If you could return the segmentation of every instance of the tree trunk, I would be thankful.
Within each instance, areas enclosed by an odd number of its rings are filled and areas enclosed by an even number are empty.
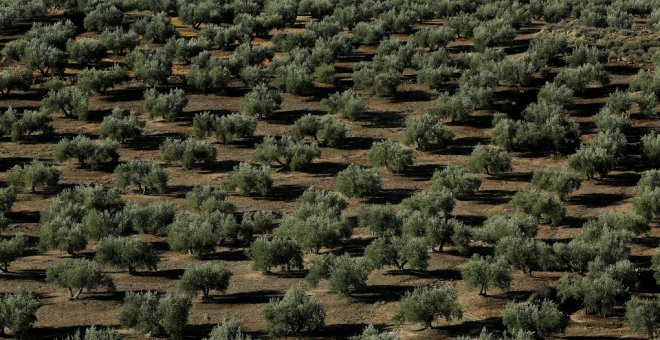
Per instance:
[[[8,271],[8,263],[6,262],[4,262],[2,266],[1,268],[0,266],[0,269],[2,272],[7,273]]]
[[[483,296],[487,296],[487,292],[485,284],[481,284],[480,291],[480,293],[479,294]]]

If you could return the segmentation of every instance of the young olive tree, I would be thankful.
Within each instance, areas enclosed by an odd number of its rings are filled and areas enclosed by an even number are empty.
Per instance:
[[[96,248],[96,252],[95,259],[98,263],[119,268],[126,268],[130,274],[135,274],[138,269],[156,270],[159,259],[157,253],[149,243],[143,242],[130,237],[120,237],[114,238],[110,237],[101,239]]]
[[[632,330],[638,334],[646,336],[650,338],[657,338],[660,333],[660,301],[657,299],[642,300],[633,298],[628,301],[625,306],[626,307],[625,318],[626,323],[630,328]]]
[[[297,334],[314,332],[324,326],[326,314],[323,307],[315,297],[307,295],[301,287],[297,286],[288,290],[285,294],[282,299],[274,299],[262,309],[262,313],[267,325],[266,326],[268,333],[274,336],[284,336],[292,334]]]
[[[184,272],[179,283],[181,290],[189,295],[194,296],[197,292],[201,291],[204,299],[208,298],[211,290],[215,290],[224,293],[228,287],[232,273],[224,264],[220,264],[209,262],[205,262],[205,263],[193,265],[189,265]]]
[[[346,128],[344,124],[340,122],[334,122],[330,114],[319,120],[308,114],[295,121],[292,131],[292,135],[294,139],[299,140],[305,139],[307,137],[311,137],[314,141],[322,143],[328,146],[336,146],[341,144],[345,138],[346,134]]]
[[[432,327],[432,322],[441,316],[445,318],[446,322],[455,319],[461,320],[463,315],[462,309],[458,301],[457,295],[453,288],[446,287],[420,287],[406,293],[401,300],[401,303],[395,314],[394,319],[399,322],[415,322],[422,323],[425,329]]]
[[[127,69],[116,64],[111,67],[106,69],[86,68],[79,73],[76,79],[76,86],[81,90],[88,93],[93,91],[100,94],[105,94],[107,90],[112,88],[116,85],[129,80],[130,78]]]
[[[74,300],[78,298],[84,289],[91,291],[96,289],[101,286],[106,286],[108,290],[113,291],[115,287],[111,277],[103,273],[100,266],[97,262],[85,259],[70,259],[63,260],[53,265],[49,266],[46,272],[46,281],[57,285],[67,289],[69,293],[69,299]]]
[[[654,131],[649,134],[645,135],[641,138],[642,146],[642,153],[643,157],[647,162],[653,166],[657,166],[660,165],[660,134],[656,134]]]
[[[196,186],[186,193],[186,205],[192,210],[202,215],[211,213],[215,211],[219,211],[227,213],[231,213],[234,212],[235,208],[234,204],[227,199],[227,192],[223,190],[209,187],[207,186]]]
[[[428,262],[429,258],[427,241],[423,238],[419,237],[402,237],[396,236],[388,239],[382,237],[373,241],[365,248],[364,255],[372,264],[376,268],[381,268],[387,265],[395,266],[401,272],[407,264],[411,269],[424,270],[428,267]]]

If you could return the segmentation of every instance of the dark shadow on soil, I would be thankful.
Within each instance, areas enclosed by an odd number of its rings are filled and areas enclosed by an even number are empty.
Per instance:
[[[390,128],[403,127],[404,123],[404,118],[401,112],[393,111],[381,111],[377,112],[371,112],[365,113],[360,117],[360,121],[364,122],[366,127],[375,128]]]
[[[347,137],[344,141],[339,147],[344,150],[365,150],[369,149],[376,140],[370,137],[360,137],[357,136],[353,137]]]
[[[569,198],[568,201],[574,204],[592,208],[605,207],[617,204],[627,198],[626,196],[621,194],[599,193],[588,193],[580,195],[575,195]]]
[[[361,302],[367,303],[386,302],[390,302],[399,301],[404,294],[408,291],[410,291],[415,288],[411,286],[383,285],[370,285],[365,288],[363,292],[356,292],[351,295],[352,298]]]
[[[288,202],[293,201],[299,197],[307,188],[307,187],[301,185],[287,184],[279,185],[272,188],[271,189],[268,195],[267,195],[260,199],[275,201],[286,201]]]
[[[516,191],[514,190],[494,190],[482,190],[478,191],[471,195],[467,197],[463,197],[462,200],[482,204],[496,205],[508,203],[511,198]]]
[[[262,304],[270,302],[271,299],[276,298],[280,298],[284,295],[281,292],[272,290],[258,290],[256,291],[245,292],[222,295],[212,296],[204,302],[208,303],[229,304]]]
[[[349,164],[321,161],[319,162],[314,162],[308,165],[303,171],[303,172],[319,176],[328,177],[333,177],[337,175],[337,173],[345,169]]]
[[[416,190],[412,189],[383,189],[377,194],[371,197],[366,200],[367,203],[376,204],[383,204],[387,203],[396,204],[400,203],[402,200],[410,196]]]
[[[144,271],[138,272],[133,276],[144,277],[152,277],[165,278],[171,280],[178,280],[184,274],[184,269],[163,269],[165,270],[148,271]]]

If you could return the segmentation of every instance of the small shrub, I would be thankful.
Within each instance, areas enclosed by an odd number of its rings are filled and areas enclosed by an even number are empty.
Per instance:
[[[197,292],[201,291],[204,299],[208,297],[211,290],[216,290],[224,293],[228,287],[232,273],[225,265],[209,262],[205,262],[205,263],[193,265],[189,265],[184,272],[180,280],[179,284],[182,291],[189,295],[194,296]]]
[[[407,292],[403,297],[400,305],[393,319],[402,322],[406,321],[413,322],[418,322],[424,324],[424,329],[432,327],[432,322],[440,316],[444,317],[446,321],[450,321],[454,319],[462,319],[463,313],[454,289],[445,287],[420,287],[415,289],[411,292]]]
[[[155,89],[152,88],[145,91],[144,96],[144,107],[150,119],[160,116],[164,118],[168,122],[174,122],[178,116],[182,114],[184,107],[189,103],[183,90],[177,89],[170,90],[170,93],[162,94],[158,93]]]
[[[354,164],[350,164],[346,169],[339,172],[336,179],[336,186],[338,191],[349,197],[359,197],[373,194],[379,191],[382,187],[380,178],[376,172],[372,170],[366,169]]]
[[[107,287],[110,291],[114,291],[114,285],[112,279],[107,275],[102,273],[100,265],[94,261],[83,259],[64,259],[53,265],[49,266],[46,272],[46,281],[60,286],[67,289],[69,293],[69,299],[78,299],[84,288],[90,292],[101,286]]]

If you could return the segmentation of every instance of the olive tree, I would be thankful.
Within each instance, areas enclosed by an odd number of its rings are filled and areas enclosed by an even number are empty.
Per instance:
[[[454,209],[455,201],[452,192],[447,189],[445,189],[438,191],[421,191],[401,201],[401,208],[400,213],[406,215],[416,211],[420,212],[423,218],[430,218],[437,215],[442,212],[446,218],[448,217]]]
[[[149,243],[143,242],[130,237],[109,237],[101,239],[96,248],[95,260],[101,264],[121,268],[126,268],[130,274],[135,274],[138,269],[156,270],[159,259],[157,253]]]
[[[269,89],[266,84],[260,84],[256,86],[243,98],[242,103],[243,108],[246,114],[259,117],[257,118],[267,118],[273,115],[281,106],[283,100],[280,92],[278,91]]]
[[[350,164],[347,168],[337,173],[336,182],[336,186],[338,191],[349,197],[359,197],[373,194],[379,191],[382,187],[381,181],[379,175],[373,170],[363,168],[355,164]]]
[[[6,176],[6,182],[18,189],[30,188],[32,192],[36,192],[37,189],[51,189],[57,186],[60,176],[60,171],[53,166],[50,166],[38,160],[34,159],[32,162],[14,166],[7,171]]]
[[[522,331],[532,332],[537,336],[543,338],[551,337],[554,334],[563,332],[567,327],[570,319],[561,311],[556,303],[550,300],[544,300],[539,303],[531,302],[509,303],[502,314],[502,322],[507,329],[512,335]]]
[[[212,329],[207,338],[204,338],[204,340],[249,340],[253,339],[250,336],[243,333],[242,332],[240,327],[236,321],[232,319],[225,319],[222,323],[217,325]]]
[[[500,258],[496,259],[489,256],[485,257],[475,254],[467,264],[461,268],[461,276],[469,288],[479,287],[479,294],[486,296],[489,288],[499,288],[504,289],[510,287],[511,277],[509,267],[506,260]]]
[[[642,146],[642,154],[644,159],[650,164],[654,166],[660,165],[660,135],[655,133],[654,131],[649,134],[645,135],[641,138]]]
[[[269,334],[276,336],[285,336],[291,334],[297,334],[314,332],[324,326],[326,314],[323,307],[315,297],[307,295],[301,287],[297,286],[288,290],[281,299],[272,299],[262,310],[262,315],[266,322],[266,328]]]
[[[404,135],[404,143],[407,145],[416,145],[418,149],[425,150],[432,146],[443,148],[449,145],[453,139],[454,135],[450,128],[446,127],[437,117],[427,113],[419,116],[414,116],[406,119],[406,129]]]
[[[76,80],[76,86],[81,90],[88,93],[92,91],[101,94],[105,93],[116,85],[130,79],[128,72],[125,68],[118,65],[114,65],[111,67],[106,69],[86,68],[79,73]]]
[[[269,192],[273,183],[270,173],[270,166],[265,165],[259,166],[255,166],[245,162],[242,162],[235,166],[231,174],[227,178],[222,181],[222,186],[225,190],[238,193],[240,195],[249,195],[253,193],[258,193],[263,196]]]
[[[379,141],[373,143],[366,156],[374,167],[384,167],[389,171],[395,173],[402,172],[407,167],[412,165],[413,160],[412,151],[409,149],[404,148],[399,144],[388,138],[387,140]]]
[[[100,167],[105,163],[114,164],[119,160],[119,155],[117,151],[117,143],[111,140],[93,141],[90,138],[83,135],[78,135],[72,139],[66,138],[59,141],[54,150],[54,159],[59,162],[65,162],[71,158],[75,158],[82,167],[89,166],[94,170]]]
[[[559,196],[553,193],[541,190],[531,190],[533,191],[520,190],[512,197],[511,204],[518,212],[529,214],[537,218],[537,220],[544,220],[556,226],[562,221],[565,216],[565,208]]]
[[[538,169],[533,172],[532,183],[533,187],[538,190],[545,190],[557,194],[562,200],[571,192],[579,189],[581,185],[581,179],[574,173],[565,169],[551,169],[541,168],[543,169]]]
[[[650,338],[657,338],[660,333],[660,301],[657,299],[642,300],[633,298],[626,303],[625,320],[626,324],[635,332],[641,335],[647,336]]]
[[[551,267],[554,263],[554,256],[552,247],[542,241],[536,240],[532,238],[526,238],[518,236],[505,236],[497,241],[495,249],[495,255],[505,259],[511,265],[519,269],[531,277],[533,271],[545,270]]]
[[[160,12],[148,17],[144,17],[133,23],[132,28],[136,32],[143,35],[146,40],[152,41],[155,43],[165,43],[167,39],[178,35],[177,31],[174,25],[171,24],[169,16],[164,12]]]
[[[180,279],[179,285],[182,291],[192,296],[201,291],[205,299],[208,297],[211,290],[216,290],[224,293],[228,287],[232,273],[225,265],[211,262],[206,262],[201,264],[189,265],[184,272]]]
[[[321,101],[323,105],[327,106],[329,110],[329,114],[339,114],[343,118],[351,120],[355,120],[363,113],[367,110],[367,103],[360,94],[350,89],[340,92],[336,92]]]
[[[486,145],[477,144],[474,148],[470,156],[467,167],[473,172],[484,172],[489,175],[496,175],[511,171],[511,157],[508,152],[497,147]]]
[[[186,325],[191,304],[190,296],[178,296],[170,294],[159,296],[155,293],[150,291],[141,293],[135,292],[127,292],[123,302],[122,308],[119,316],[120,324],[126,327],[134,328],[142,332],[154,335],[166,335],[174,339],[178,339],[182,338]]]
[[[343,123],[333,121],[331,116],[327,115],[322,119],[316,119],[310,114],[308,114],[295,121],[292,130],[292,137],[297,140],[301,140],[310,137],[315,141],[322,143],[328,146],[336,146],[342,143],[346,135],[346,128]]]
[[[295,141],[291,138],[287,136],[283,136],[279,141],[271,136],[266,136],[261,144],[256,144],[253,158],[265,165],[269,165],[275,162],[280,165],[285,169],[291,171],[299,171],[306,167],[316,158],[320,156],[321,152],[316,143],[310,144],[303,141]]]
[[[178,116],[182,114],[184,107],[188,104],[188,100],[183,90],[177,89],[172,89],[169,93],[159,94],[153,87],[144,92],[144,107],[150,119],[160,116],[164,118],[168,122],[174,122]]]
[[[396,236],[388,239],[381,237],[371,242],[365,249],[364,256],[369,259],[374,267],[379,268],[388,265],[394,266],[400,271],[404,269],[407,264],[411,269],[424,270],[428,267],[428,262],[429,258],[427,241],[423,238],[419,237],[400,237]]]
[[[139,119],[135,111],[126,112],[119,107],[115,107],[112,111],[111,115],[104,117],[100,125],[100,138],[109,139],[117,142],[124,143],[130,139],[134,139],[141,136],[146,123],[145,121]]]
[[[30,137],[34,132],[41,132],[42,135],[47,135],[53,132],[52,119],[51,115],[46,110],[26,110],[18,117],[15,110],[11,109],[6,111],[2,117],[3,123],[11,123],[11,125],[7,125],[2,129],[7,129],[11,136],[11,140],[15,142],[24,140]]]
[[[532,238],[536,236],[538,229],[538,223],[535,217],[527,214],[517,212],[512,214],[496,214],[492,215],[487,218],[478,234],[481,240],[486,242],[495,244],[498,241],[506,237],[517,237]]]
[[[150,87],[154,87],[157,83],[166,84],[172,73],[172,56],[163,49],[139,48],[135,48],[134,50],[127,54],[123,61],[134,71],[135,78]]]
[[[200,52],[197,56],[191,58],[191,64],[190,69],[186,77],[187,84],[205,93],[216,90],[223,90],[231,80],[231,73],[226,64],[225,60],[221,58],[212,57],[209,51]]]
[[[409,291],[404,295],[398,308],[395,314],[394,319],[399,322],[405,322],[403,321],[422,323],[425,329],[432,327],[432,322],[441,316],[445,318],[446,322],[455,319],[461,320],[463,316],[462,309],[458,301],[457,295],[453,288],[445,287],[418,287],[411,292]]]
[[[270,272],[272,268],[278,266],[287,271],[303,268],[303,255],[302,248],[294,241],[286,238],[276,237],[269,239],[265,237],[258,237],[251,245],[247,252],[249,258],[253,261],[252,268],[254,270],[264,272]]]
[[[318,255],[313,258],[310,264],[310,268],[306,280],[312,287],[316,287],[321,279],[328,279],[331,293],[350,296],[354,292],[366,287],[366,281],[370,272],[372,271],[372,266],[369,260],[365,258],[354,258],[346,254],[339,256],[330,254],[326,255]]]
[[[179,162],[184,169],[190,169],[194,164],[203,162],[207,165],[212,164],[215,160],[217,156],[216,148],[210,143],[206,141],[202,141],[191,138],[185,140],[168,138],[159,147],[163,160],[167,163]]]
[[[435,170],[431,179],[432,185],[432,190],[436,191],[440,191],[444,188],[448,189],[457,197],[468,197],[478,190],[481,185],[481,180],[478,175],[473,174],[469,172],[464,168],[459,166],[448,165],[443,170]]]
[[[200,214],[208,214],[215,211],[221,211],[227,213],[231,213],[236,209],[233,203],[227,199],[228,194],[224,190],[213,188],[206,186],[196,186],[186,193],[186,205],[192,210]]]
[[[619,131],[605,131],[599,133],[587,144],[583,144],[574,154],[569,157],[569,165],[575,171],[588,179],[594,178],[596,174],[603,176],[607,175],[622,158],[625,146],[627,142],[625,136]]]
[[[95,261],[84,259],[74,259],[71,258],[62,260],[55,264],[48,267],[46,274],[46,281],[57,285],[67,289],[69,293],[69,299],[74,300],[78,298],[84,289],[92,291],[101,286],[107,287],[109,291],[114,291],[114,284],[110,276],[103,273],[99,264]]]
[[[0,300],[0,335],[4,335],[5,328],[10,330],[14,338],[20,339],[28,337],[30,331],[33,327],[33,323],[37,320],[37,310],[41,304],[38,298],[33,293],[19,289],[12,293],[5,294]]]
[[[122,230],[130,230],[141,233],[146,233],[156,235],[164,235],[168,225],[172,223],[175,217],[176,210],[173,202],[165,201],[156,201],[143,205],[132,202],[127,203],[121,212],[120,222]]]
[[[8,239],[0,240],[0,270],[5,273],[8,273],[9,264],[22,256],[27,245],[27,237],[21,234],[20,234]]]
[[[107,48],[99,40],[91,39],[76,40],[70,39],[66,45],[66,51],[69,57],[73,59],[80,64],[87,64],[91,62],[97,62],[107,55]]]
[[[116,55],[120,55],[125,53],[130,50],[136,47],[139,43],[137,34],[134,30],[124,31],[121,27],[113,30],[104,30],[100,35],[100,42]]]
[[[365,227],[373,234],[377,236],[393,236],[401,234],[401,221],[390,204],[384,205],[362,205],[358,208],[357,221],[357,225],[360,227]]]
[[[24,91],[28,90],[31,86],[33,81],[32,77],[32,73],[28,71],[19,69],[4,69],[0,74],[0,95],[7,95],[13,90],[19,90]]]
[[[88,95],[75,87],[65,87],[57,90],[50,90],[42,102],[42,109],[49,113],[61,111],[68,118],[76,116],[81,121],[87,119],[88,109]]]
[[[160,193],[164,193],[166,188],[168,177],[163,168],[156,161],[150,160],[131,160],[126,163],[120,165],[116,167],[114,172],[115,178],[115,186],[120,189],[124,189],[130,185],[135,185],[144,195],[148,190]]]

